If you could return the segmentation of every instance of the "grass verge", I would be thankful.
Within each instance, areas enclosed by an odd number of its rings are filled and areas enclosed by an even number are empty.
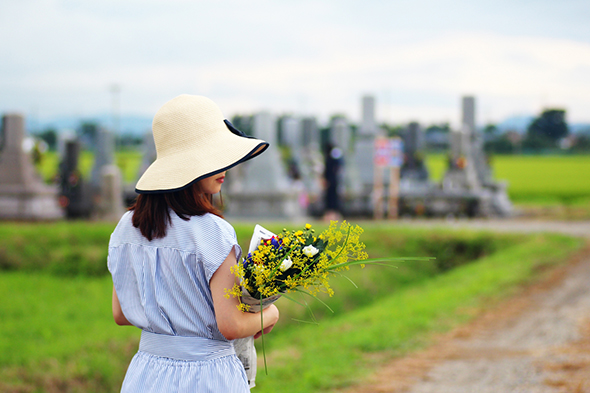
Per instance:
[[[366,223],[365,241],[372,256],[436,256],[438,261],[429,264],[405,263],[394,269],[369,267],[350,272],[351,277],[361,287],[357,290],[345,280],[335,280],[336,296],[329,300],[336,313],[326,314],[319,327],[293,322],[290,317],[301,317],[302,308],[281,299],[282,324],[268,337],[270,375],[259,375],[257,391],[327,391],[356,381],[376,365],[379,358],[384,360],[425,344],[435,332],[446,330],[469,318],[482,303],[510,294],[518,284],[534,278],[537,267],[559,263],[582,244],[580,240],[561,236],[541,235],[530,236],[399,228]],[[115,224],[81,223],[15,224],[3,223],[0,227],[0,262],[5,268],[0,274],[0,332],[0,391],[13,393],[36,392],[118,392],[127,366],[137,347],[139,331],[131,327],[118,327],[113,323],[110,308],[111,280],[104,270],[108,238]],[[236,228],[241,245],[247,245],[252,228],[250,224],[238,224]],[[269,229],[279,231],[283,226],[268,224]],[[314,305],[317,315],[321,317],[322,306]],[[76,255],[69,260],[59,255]],[[93,268],[77,269],[84,264]],[[61,269],[62,263],[73,268]]]

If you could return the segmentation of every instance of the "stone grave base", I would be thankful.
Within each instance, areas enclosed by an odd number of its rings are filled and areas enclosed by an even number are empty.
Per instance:
[[[303,219],[305,216],[304,212],[298,201],[298,195],[295,193],[251,193],[241,192],[234,194],[228,195],[226,205],[227,209],[226,211],[228,216],[239,218],[270,219],[285,219],[292,220]]]
[[[22,186],[18,186],[0,185],[0,219],[27,220],[51,220],[60,219],[64,217],[63,209],[59,206],[58,201],[57,190],[50,187],[27,189]]]

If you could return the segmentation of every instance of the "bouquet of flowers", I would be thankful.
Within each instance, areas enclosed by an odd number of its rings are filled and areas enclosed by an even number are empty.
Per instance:
[[[377,262],[382,260],[367,260],[368,256],[364,250],[366,246],[358,240],[363,231],[359,226],[352,226],[344,220],[339,226],[337,221],[332,221],[328,229],[317,235],[310,224],[306,224],[303,230],[290,230],[284,229],[282,233],[275,235],[257,226],[260,239],[253,235],[254,245],[242,262],[234,267],[234,272],[241,282],[227,292],[241,299],[239,306],[242,311],[257,312],[271,304],[281,296],[291,292],[301,292],[315,297],[319,291],[334,295],[329,283],[330,276],[347,269],[352,265]]]

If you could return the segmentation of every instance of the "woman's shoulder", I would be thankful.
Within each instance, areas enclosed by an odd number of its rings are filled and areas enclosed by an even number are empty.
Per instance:
[[[210,230],[214,230],[224,232],[231,234],[235,234],[235,230],[231,224],[223,218],[211,213],[207,213],[200,216],[192,216],[189,222],[193,225],[196,225],[202,228],[206,228]]]
[[[133,226],[133,211],[127,211],[121,218],[117,224],[111,235],[109,242],[109,246],[112,247],[125,243],[141,243],[143,237],[138,229]]]
[[[130,229],[128,228],[135,228],[133,225],[133,216],[134,212],[133,210],[125,212],[119,221],[115,229],[115,232],[120,231],[126,231]]]

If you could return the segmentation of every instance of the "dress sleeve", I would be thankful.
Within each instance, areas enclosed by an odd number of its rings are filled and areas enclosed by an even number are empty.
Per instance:
[[[222,219],[215,217],[210,230],[206,236],[206,240],[202,246],[202,251],[201,256],[207,280],[209,282],[212,276],[225,260],[231,252],[234,252],[237,260],[241,257],[242,251],[237,241],[235,230],[229,223]]]

